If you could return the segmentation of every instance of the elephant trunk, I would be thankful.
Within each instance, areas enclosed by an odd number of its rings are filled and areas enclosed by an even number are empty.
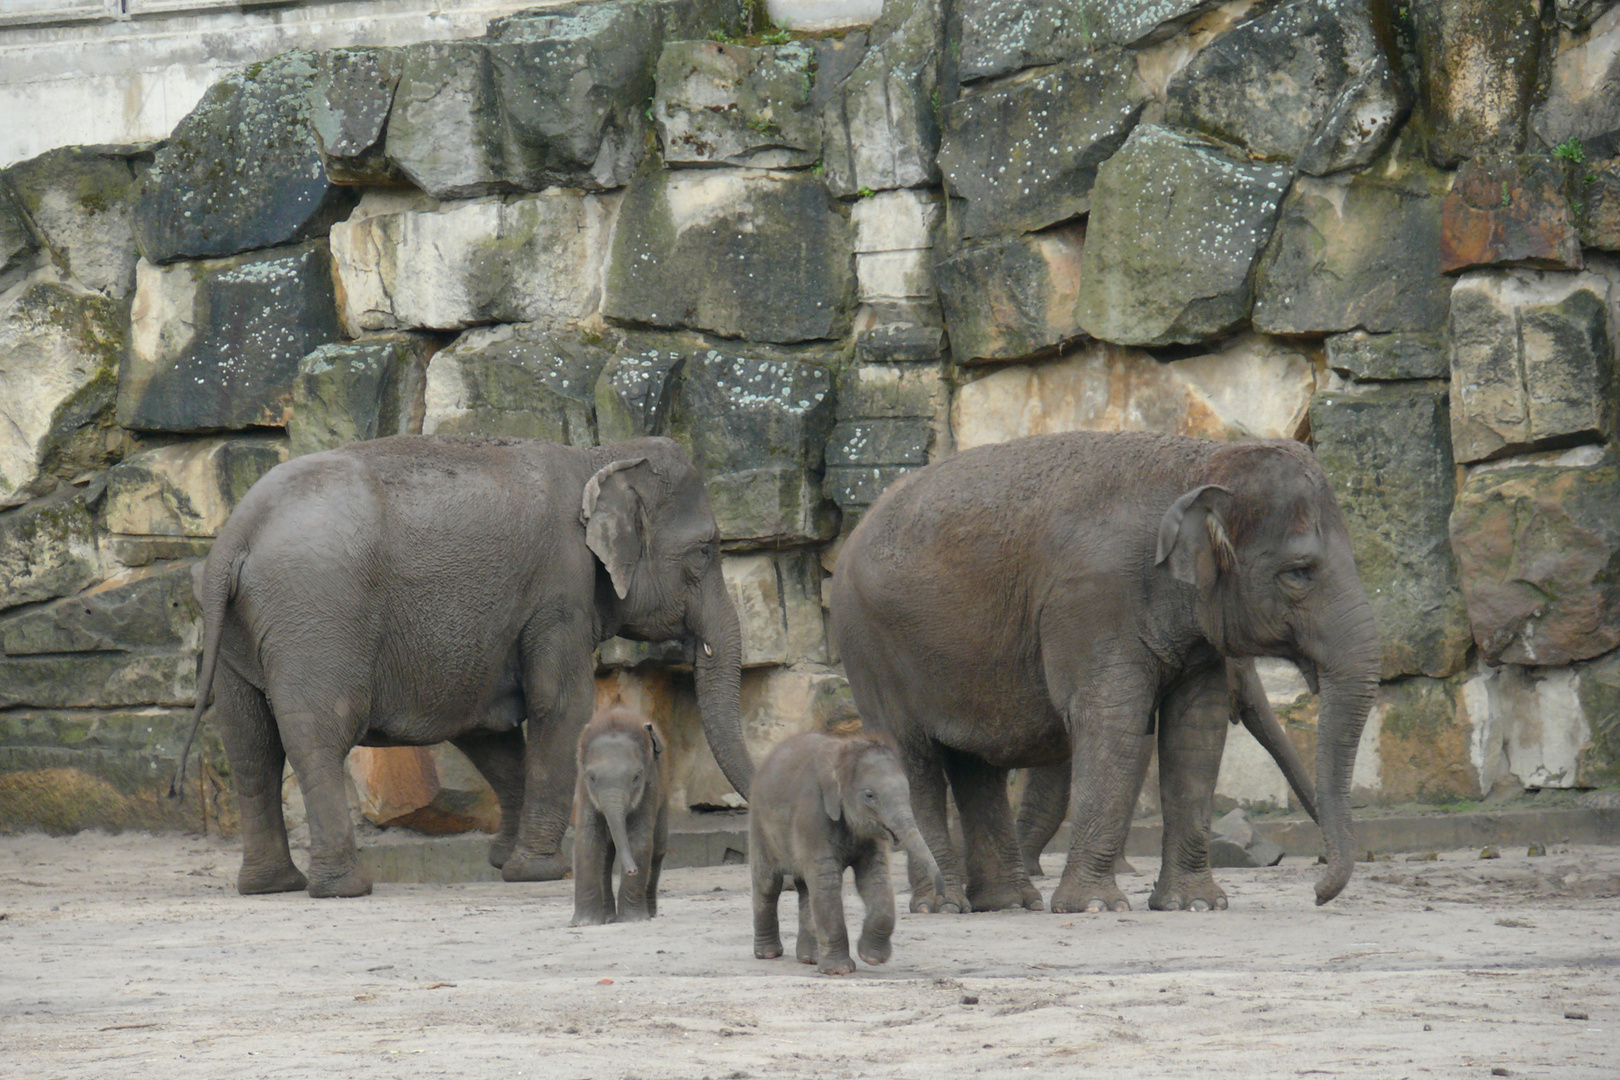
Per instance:
[[[617,860],[623,873],[627,875],[634,875],[638,873],[638,867],[631,852],[626,824],[626,808],[622,797],[609,796],[601,801],[600,809],[606,821],[616,849]]]
[[[753,774],[753,763],[744,740],[740,710],[740,681],[742,662],[742,639],[740,623],[717,563],[708,571],[689,612],[687,624],[694,637],[694,670],[700,716],[708,745],[727,780],[746,799],[749,793]]]
[[[1336,897],[1350,880],[1354,865],[1355,845],[1350,816],[1350,789],[1359,740],[1377,691],[1381,673],[1381,651],[1371,609],[1358,587],[1353,602],[1346,606],[1325,639],[1335,643],[1331,656],[1317,656],[1320,682],[1317,758],[1318,819],[1327,849],[1327,867],[1316,884],[1317,905],[1324,904]]]
[[[904,849],[910,858],[925,867],[927,873],[933,884],[935,895],[941,897],[946,895],[944,878],[935,858],[920,831],[913,818],[908,813],[895,831]]]

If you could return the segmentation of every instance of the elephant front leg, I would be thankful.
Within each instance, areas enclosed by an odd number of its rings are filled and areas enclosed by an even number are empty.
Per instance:
[[[854,865],[855,884],[865,909],[863,925],[857,948],[858,957],[867,964],[876,965],[888,962],[892,952],[891,940],[896,920],[894,894],[889,874],[888,853],[874,843]]]
[[[1168,694],[1160,711],[1159,744],[1161,801],[1164,821],[1162,870],[1148,903],[1153,910],[1209,911],[1227,909],[1228,899],[1211,874],[1208,843],[1214,793],[1232,707],[1224,666],[1217,664],[1195,672]]]
[[[291,858],[282,805],[282,790],[285,753],[276,722],[262,693],[220,664],[214,682],[214,714],[221,730],[234,781],[243,846],[243,860],[236,884],[240,894],[247,895],[306,890],[308,883]]]
[[[784,885],[783,875],[770,868],[759,853],[757,844],[750,844],[754,851],[751,861],[751,877],[754,927],[754,955],[760,959],[773,959],[781,957],[784,950],[780,935],[779,918],[779,901]]]
[[[945,879],[946,895],[937,896],[928,868],[919,861],[908,858],[908,876],[911,892],[909,910],[914,913],[964,913],[972,910],[965,891],[966,870],[961,853],[951,841],[947,821],[947,786],[938,747],[925,740],[925,746],[903,745],[901,754],[907,776],[914,816],[919,828]]]
[[[1123,853],[1135,803],[1151,756],[1152,738],[1147,732],[1151,698],[1141,708],[1082,719],[1073,738],[1070,818],[1074,833],[1060,884],[1051,896],[1051,910],[1057,913],[1127,911],[1131,906],[1116,883],[1116,866]]]
[[[613,898],[611,890],[611,844],[605,822],[600,814],[594,812],[587,800],[582,802],[574,843],[573,869],[575,885],[575,911],[569,926],[599,925],[613,921]],[[604,867],[610,868],[604,875]]]
[[[818,971],[823,974],[838,975],[853,973],[855,965],[849,954],[849,944],[842,898],[843,866],[833,858],[816,859],[808,884],[810,907],[815,926],[816,960]],[[804,931],[801,918],[801,939]],[[802,940],[798,948],[803,949]]]
[[[947,751],[946,766],[960,814],[965,848],[967,879],[967,898],[973,911],[1020,909],[1041,910],[1044,902],[1024,870],[1007,794],[1007,770],[991,766],[972,755]]]
[[[575,785],[577,740],[591,713],[594,696],[594,679],[589,646],[581,648],[556,630],[532,642],[525,638],[524,647],[526,671],[525,699],[531,703],[525,762],[524,802],[514,850],[501,869],[506,881],[542,881],[563,879],[571,869],[571,857],[560,845],[571,814]],[[537,710],[534,703],[547,703]]]
[[[494,790],[501,810],[500,830],[490,844],[488,858],[491,865],[501,869],[515,849],[523,808],[525,777],[525,743],[521,727],[504,732],[477,731],[455,738],[452,743],[464,753]]]
[[[629,842],[632,856],[637,864],[637,874],[621,873],[617,909],[617,922],[648,921],[653,915],[652,905],[649,901],[649,890],[653,883],[651,876],[654,856],[654,822],[643,804],[642,810],[634,815],[628,823]]]

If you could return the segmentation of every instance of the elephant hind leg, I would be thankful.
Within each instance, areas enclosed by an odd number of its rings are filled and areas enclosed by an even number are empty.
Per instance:
[[[966,858],[967,897],[974,911],[1019,909],[1042,910],[1043,902],[1024,869],[1007,794],[1008,769],[993,767],[973,755],[946,751],[946,768],[960,813]]]
[[[798,925],[795,954],[797,961],[807,964],[816,964],[818,955],[816,929],[816,921],[810,897],[809,886],[803,877],[796,875],[794,881],[798,907]]]
[[[488,859],[491,865],[497,868],[503,867],[515,847],[523,806],[525,775],[524,770],[525,742],[521,727],[504,732],[474,731],[451,740],[490,784],[497,798],[501,813],[500,831],[490,845]]]
[[[233,776],[243,844],[243,860],[236,884],[240,894],[251,895],[304,890],[308,883],[291,858],[282,805],[282,783],[286,756],[275,718],[263,694],[221,663],[214,678],[214,715],[221,730]]]
[[[1016,821],[1016,831],[1022,864],[1027,875],[1033,879],[1043,875],[1039,857],[1066,817],[1069,799],[1071,765],[1066,762],[1029,769]]]
[[[946,896],[937,897],[929,870],[925,865],[908,857],[908,878],[911,890],[909,910],[914,913],[964,913],[971,910],[965,889],[966,869],[960,849],[952,842],[947,820],[947,786],[940,748],[930,740],[919,739],[921,746],[902,743],[901,754],[908,782],[913,812],[919,828],[945,880]]]
[[[335,719],[291,711],[283,720],[283,731],[298,731],[300,738],[289,740],[288,755],[303,793],[310,830],[311,846],[308,893],[314,898],[355,897],[370,894],[373,885],[360,864],[348,799],[345,764],[351,742],[343,736],[343,729]]]
[[[1168,694],[1160,711],[1159,743],[1161,800],[1164,818],[1163,853],[1160,875],[1148,903],[1153,910],[1209,911],[1226,909],[1228,899],[1211,874],[1208,845],[1213,800],[1232,704],[1223,666],[1218,664],[1194,671]]]

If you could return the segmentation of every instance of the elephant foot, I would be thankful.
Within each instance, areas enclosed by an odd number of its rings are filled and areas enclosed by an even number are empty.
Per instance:
[[[505,837],[499,836],[491,842],[488,851],[488,860],[490,865],[498,869],[502,868],[511,857],[516,845],[516,835],[512,837]]]
[[[959,886],[948,886],[944,897],[940,897],[930,886],[913,890],[908,909],[913,913],[924,913],[958,914],[971,912],[974,908],[964,891]]]
[[[613,921],[609,914],[601,910],[577,910],[569,923],[570,927],[605,925]]]
[[[558,854],[526,856],[515,852],[502,865],[502,877],[507,882],[526,881],[534,882],[561,880],[570,875],[572,868],[572,855]]]
[[[977,912],[1009,910],[1022,910],[1041,911],[1044,907],[1040,892],[1029,883],[986,887],[970,892],[968,896],[972,911]]]
[[[343,874],[335,877],[313,877],[308,884],[308,894],[314,898],[349,898],[369,895],[372,891],[372,883],[368,875],[357,866]]]
[[[854,962],[846,953],[842,957],[832,956],[824,959],[817,964],[817,971],[825,975],[843,975],[853,973],[856,969]]]
[[[860,941],[857,951],[860,960],[869,965],[879,965],[885,963],[892,957],[892,947],[890,940]]]
[[[1086,883],[1064,883],[1052,894],[1051,909],[1054,913],[1076,913],[1129,912],[1130,906],[1123,894],[1112,882],[1090,882]]]
[[[814,950],[812,946],[801,944],[796,944],[795,956],[798,962],[805,964],[814,964],[818,961]]]
[[[266,868],[250,867],[245,861],[235,885],[241,895],[256,895],[301,891],[309,887],[305,875],[290,861]]]
[[[1149,900],[1150,910],[1206,912],[1213,910],[1228,910],[1228,897],[1207,872],[1196,876],[1180,876],[1167,880],[1163,877],[1157,882]]]
[[[650,920],[651,915],[645,907],[638,906],[620,910],[617,914],[615,921],[623,923],[644,922]]]
[[[774,939],[756,939],[754,946],[754,954],[756,958],[766,960],[780,958],[784,952],[784,947],[779,937]]]
[[[1044,876],[1044,871],[1040,862],[1040,853],[1024,853],[1022,857],[1023,869],[1026,875],[1033,880]]]

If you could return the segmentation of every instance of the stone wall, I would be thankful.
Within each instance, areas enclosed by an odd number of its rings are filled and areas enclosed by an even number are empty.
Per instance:
[[[147,822],[193,697],[198,624],[188,575],[253,480],[287,457],[395,432],[479,432],[595,444],[653,432],[680,440],[708,477],[746,640],[742,707],[756,753],[788,731],[858,726],[826,627],[822,591],[845,533],[888,483],[956,450],[1043,431],[1132,430],[1306,439],[1335,483],[1384,640],[1384,685],[1359,753],[1354,783],[1365,801],[1454,803],[1509,789],[1620,785],[1620,387],[1620,9],[1598,3],[1473,0],[1022,4],[891,0],[873,26],[812,34],[776,30],[740,0],[605,0],[499,17],[481,38],[285,53],[222,79],[156,149],[60,148],[0,172],[0,826]],[[600,649],[600,698],[633,702],[667,721],[682,806],[736,805],[702,741],[688,675],[671,649],[612,640]],[[356,801],[372,819],[437,830],[488,826],[490,801],[453,750],[356,752]],[[1285,806],[1286,785],[1245,733],[1235,730],[1220,779],[1223,800]],[[1267,686],[1309,759],[1315,706],[1291,667],[1267,664]],[[215,818],[228,774],[215,746],[203,771]]]

